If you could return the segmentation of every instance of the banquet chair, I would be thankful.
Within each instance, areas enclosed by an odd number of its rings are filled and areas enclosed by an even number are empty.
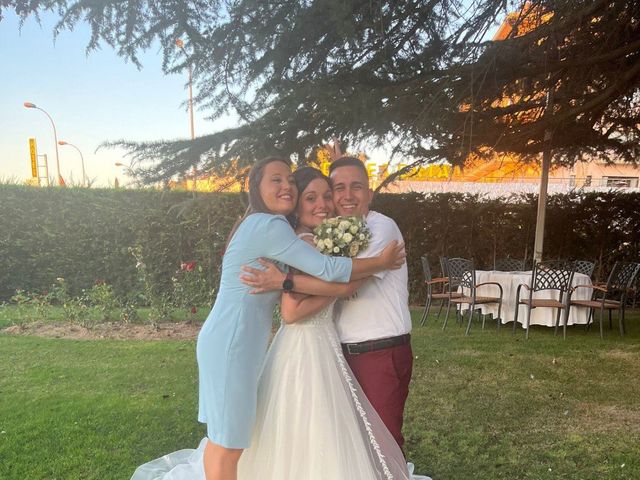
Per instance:
[[[596,265],[596,263],[591,261],[585,260],[574,260],[574,273],[580,273],[585,275],[591,278]]]
[[[594,294],[590,300],[570,300],[569,307],[574,306],[587,307],[590,309],[587,326],[589,328],[594,311],[598,309],[600,313],[599,318],[600,335],[603,339],[603,320],[604,310],[608,311],[610,325],[613,310],[617,310],[618,316],[620,335],[623,336],[625,332],[625,312],[628,292],[636,279],[640,270],[640,263],[626,262],[616,262],[611,272],[605,285],[577,285],[569,291],[569,297],[577,288],[589,288],[594,290]],[[618,299],[611,297],[617,295]]]
[[[499,329],[501,325],[501,313],[503,293],[503,288],[498,282],[490,282],[476,283],[476,274],[473,261],[461,258],[449,258],[445,260],[446,262],[446,271],[449,279],[448,286],[450,295],[448,301],[447,309],[443,326],[443,331],[446,326],[450,310],[452,304],[456,304],[456,313],[458,308],[465,304],[469,305],[469,318],[465,334],[468,335],[470,330],[474,312],[477,305],[497,303],[498,307],[497,320]],[[480,296],[476,293],[478,288],[487,285],[493,285],[498,287],[500,293],[499,297],[487,296]],[[482,329],[484,329],[486,317],[482,316]],[[453,293],[460,293],[461,290],[462,295],[454,298]]]
[[[525,305],[527,310],[525,339],[529,338],[531,311],[536,308],[557,308],[554,334],[557,334],[561,313],[565,312],[564,319],[563,337],[566,338],[566,328],[569,306],[569,290],[574,274],[574,262],[569,262],[562,260],[555,260],[536,263],[532,272],[531,284],[521,284],[517,286],[513,330],[515,334],[520,305]],[[533,298],[533,294],[540,291],[558,291],[558,298]],[[519,297],[522,287],[528,291],[528,295],[524,298]]]
[[[443,308],[444,302],[449,299],[449,294],[446,290],[446,285],[448,280],[446,276],[433,278],[427,255],[423,255],[421,258],[424,280],[427,291],[426,301],[425,306],[421,320],[420,325],[424,326],[428,317],[429,311],[434,300],[440,300],[440,306],[437,316],[438,318]],[[434,292],[434,288],[441,284],[441,288],[439,292]]]
[[[525,267],[525,261],[517,259],[506,257],[508,258],[497,259],[494,263],[494,270],[497,271],[509,272],[524,271]]]

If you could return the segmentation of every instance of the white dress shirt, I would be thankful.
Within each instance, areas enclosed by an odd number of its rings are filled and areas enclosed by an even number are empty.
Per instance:
[[[411,319],[408,304],[408,273],[406,263],[399,269],[380,272],[368,279],[351,298],[338,301],[335,312],[336,325],[341,343],[353,343],[396,336],[409,333],[411,329]],[[365,219],[372,235],[368,248],[357,255],[358,258],[366,258],[378,255],[391,240],[403,241],[403,236],[393,219],[371,210]]]

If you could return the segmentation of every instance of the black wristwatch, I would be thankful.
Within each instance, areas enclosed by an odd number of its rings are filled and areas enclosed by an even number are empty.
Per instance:
[[[282,287],[283,291],[288,293],[292,291],[294,286],[293,279],[293,274],[290,272],[288,272],[282,284]]]

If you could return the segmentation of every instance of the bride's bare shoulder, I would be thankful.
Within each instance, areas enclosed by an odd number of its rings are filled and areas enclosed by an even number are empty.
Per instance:
[[[306,232],[298,234],[298,237],[308,243],[315,248],[314,235],[311,233]]]

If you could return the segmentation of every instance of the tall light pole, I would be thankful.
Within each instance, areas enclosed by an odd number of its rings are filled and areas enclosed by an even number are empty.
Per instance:
[[[58,144],[62,146],[66,145],[75,148],[80,155],[82,168],[82,186],[86,188],[86,179],[85,166],[83,157],[82,153],[78,147],[68,142],[61,140],[62,141],[58,141]]]
[[[190,131],[192,141],[195,137],[194,128],[194,115],[193,106],[192,83],[192,66],[190,61],[188,64],[188,76],[189,104],[190,124]],[[175,43],[181,50],[184,54],[188,60],[188,55],[184,47],[184,42],[180,39],[176,39]]]
[[[64,181],[62,178],[60,170],[57,134],[55,124],[51,116],[43,109],[30,102],[24,102],[23,104],[26,108],[30,108],[39,110],[43,112],[50,120],[53,127],[55,144],[56,161],[58,180],[58,185],[64,185]]]

